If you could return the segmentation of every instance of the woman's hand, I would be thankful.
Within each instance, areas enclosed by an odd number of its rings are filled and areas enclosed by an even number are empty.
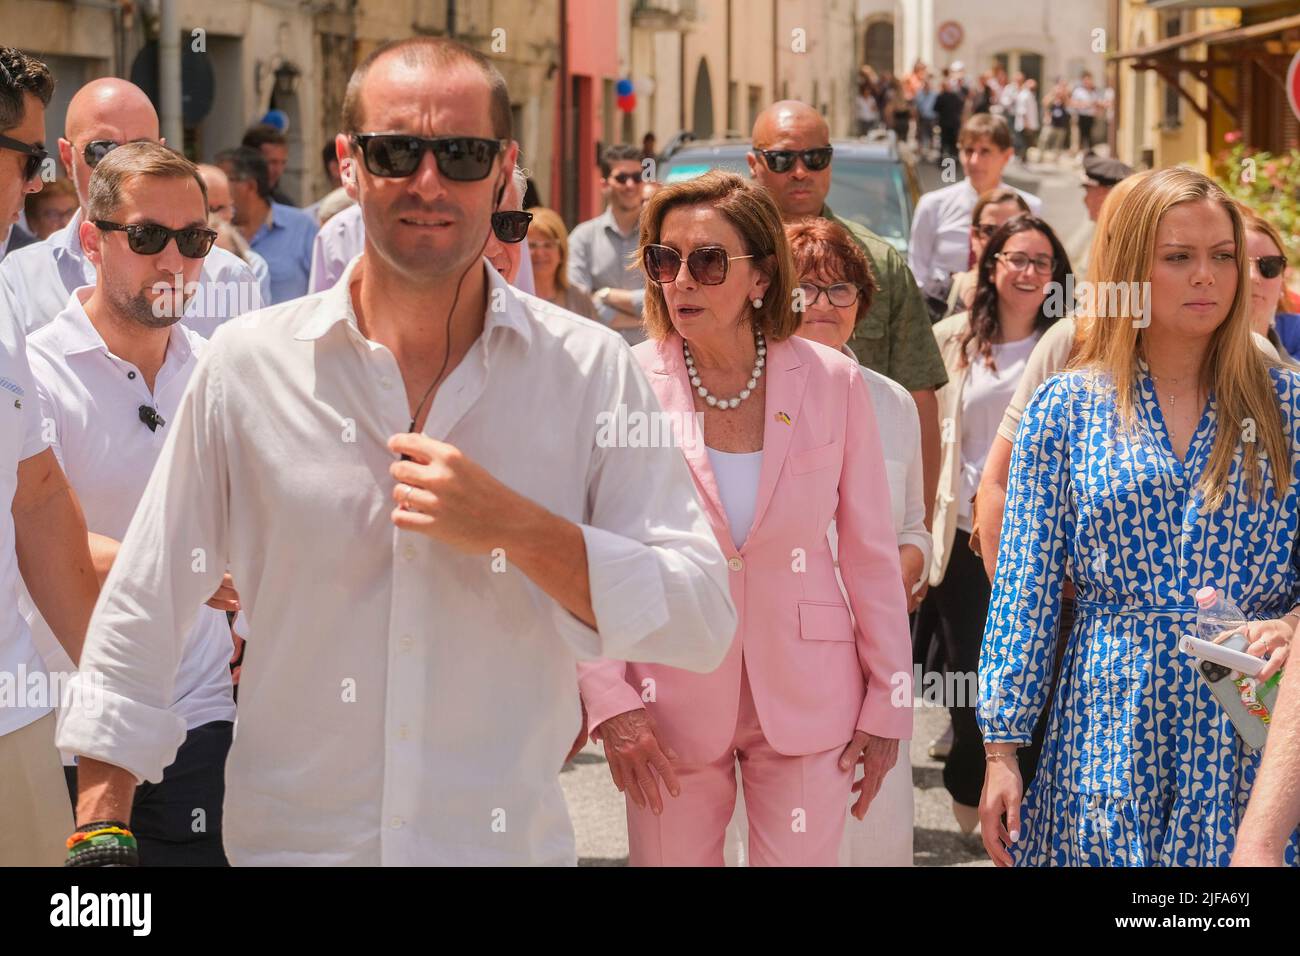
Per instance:
[[[1246,653],[1265,659],[1266,665],[1255,678],[1259,682],[1265,682],[1283,666],[1287,658],[1293,634],[1294,617],[1289,616],[1280,619],[1253,621],[1249,622],[1231,634],[1225,634],[1216,639],[1216,643],[1221,643],[1233,633],[1242,633],[1248,642]]]
[[[678,796],[681,789],[671,762],[678,758],[672,748],[659,738],[653,718],[643,709],[636,709],[607,719],[597,727],[615,787],[626,795],[641,809],[648,807],[657,815],[662,813],[663,805],[655,777],[656,771],[671,796]]]
[[[899,546],[899,557],[905,596],[907,601],[909,614],[913,612],[920,603],[922,594],[913,594],[925,570],[924,563],[924,555],[919,547],[909,544]]]
[[[1008,848],[1020,839],[1020,813],[1023,794],[1023,782],[1014,749],[1007,750],[1005,745],[989,745],[987,753],[1007,753],[1011,756],[986,761],[986,776],[980,802],[979,812],[982,840],[989,856],[998,867],[1011,867],[1013,863]]]

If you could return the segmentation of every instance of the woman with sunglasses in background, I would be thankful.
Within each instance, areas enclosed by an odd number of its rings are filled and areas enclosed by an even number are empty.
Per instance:
[[[579,315],[594,320],[595,314],[591,298],[582,290],[569,284],[567,278],[568,234],[562,219],[557,212],[545,207],[534,207],[530,211],[533,217],[529,245],[536,295]]]
[[[938,397],[943,456],[933,515],[933,554],[929,575],[930,588],[917,619],[932,619],[953,679],[944,683],[963,698],[948,701],[954,737],[942,777],[953,801],[953,812],[963,832],[971,833],[977,824],[985,761],[975,713],[974,682],[991,588],[971,540],[974,518],[972,503],[988,451],[1029,356],[1042,333],[1059,318],[1048,297],[1052,282],[1062,289],[1071,266],[1061,243],[1047,222],[1024,213],[1008,220],[987,239],[977,267],[978,279],[971,309],[943,320],[933,328],[949,375]]]
[[[580,686],[593,734],[603,741],[615,785],[626,794],[631,865],[722,865],[725,833],[736,799],[737,763],[746,795],[750,865],[836,865],[855,763],[864,762],[864,780],[853,812],[863,815],[911,732],[910,656],[903,589],[880,436],[865,383],[854,360],[794,335],[801,316],[793,309],[796,280],[778,208],[766,190],[733,174],[717,171],[659,190],[644,210],[639,258],[649,282],[645,310],[649,340],[633,349],[680,441],[706,514],[726,558],[740,625],[724,663],[710,675],[664,666],[603,661],[579,665]],[[842,592],[827,535],[831,520],[837,524]],[[663,800],[656,773],[672,799]]]
[[[1276,324],[1278,314],[1284,310],[1286,287],[1286,272],[1288,263],[1280,234],[1276,227],[1245,205],[1238,203],[1246,230],[1247,253],[1250,266],[1250,322],[1252,331],[1266,338],[1276,352],[1279,360],[1294,365],[1296,361],[1279,336]]]

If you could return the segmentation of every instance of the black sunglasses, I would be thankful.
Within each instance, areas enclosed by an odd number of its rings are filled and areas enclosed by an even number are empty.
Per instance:
[[[83,158],[89,168],[94,169],[102,159],[121,144],[111,140],[98,140],[87,143],[83,150]]]
[[[121,231],[126,233],[129,247],[135,254],[150,255],[160,253],[171,239],[175,239],[178,251],[186,258],[197,259],[206,257],[217,237],[216,231],[199,227],[191,227],[175,230],[153,223],[120,224],[105,220],[95,220],[94,224],[103,231]]]
[[[413,175],[419,167],[427,150],[433,153],[440,174],[451,180],[465,182],[482,180],[490,174],[493,161],[504,145],[500,140],[471,137],[448,137],[426,138],[402,134],[354,134],[350,139],[360,148],[366,168],[373,175],[386,178],[403,178]]]
[[[26,143],[0,134],[0,147],[21,153],[27,157],[25,163],[23,174],[23,183],[27,182],[34,178],[49,155],[44,146]]]
[[[499,211],[491,213],[491,225],[496,238],[503,243],[519,243],[527,236],[528,230],[533,217],[532,213],[520,211]]]
[[[762,157],[770,171],[780,174],[787,173],[794,167],[796,159],[802,159],[804,165],[810,171],[822,171],[830,165],[833,151],[832,146],[827,146],[800,151],[788,150],[767,150],[753,149],[754,153]]]
[[[610,175],[609,179],[621,185],[628,185],[641,179],[641,174],[626,172]]]
[[[1258,257],[1249,257],[1250,261],[1256,262],[1261,276],[1267,279],[1273,279],[1280,275],[1286,267],[1288,261],[1286,257],[1281,255],[1273,255]]]
[[[694,250],[686,258],[687,267],[692,277],[702,285],[719,285],[726,281],[730,260],[755,258],[753,255],[729,256],[726,249],[720,246],[704,246]],[[658,284],[672,283],[677,279],[683,259],[678,252],[666,246],[655,244],[648,244],[641,250],[644,270],[648,278]]]

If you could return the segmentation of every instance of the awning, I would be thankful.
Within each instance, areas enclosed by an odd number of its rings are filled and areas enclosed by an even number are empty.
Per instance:
[[[1300,14],[1243,27],[1213,28],[1187,33],[1136,49],[1123,51],[1108,55],[1108,60],[1115,61],[1130,59],[1146,59],[1166,54],[1192,44],[1204,43],[1218,45],[1237,43],[1268,36],[1294,28],[1300,28]]]

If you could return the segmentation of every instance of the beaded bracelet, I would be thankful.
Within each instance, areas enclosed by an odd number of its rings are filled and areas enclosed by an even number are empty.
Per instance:
[[[133,834],[121,821],[97,821],[78,828],[66,842],[69,852],[64,866],[73,867],[100,866],[133,866],[139,864],[138,844]]]

